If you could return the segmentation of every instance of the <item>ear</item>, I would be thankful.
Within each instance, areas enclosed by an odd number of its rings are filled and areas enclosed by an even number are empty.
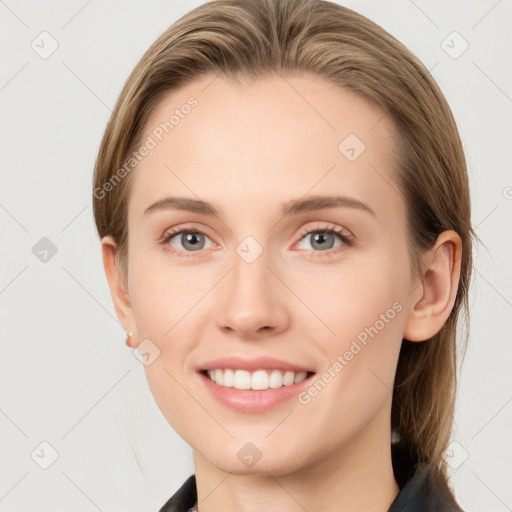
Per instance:
[[[404,329],[403,338],[413,342],[427,340],[439,332],[447,320],[452,310],[456,298],[460,275],[462,255],[462,244],[460,236],[454,230],[449,230],[440,234],[433,248],[423,255],[422,262],[422,268],[426,269],[416,283],[414,288],[410,295],[407,320]]]
[[[130,331],[134,334],[126,339],[126,345],[132,348],[136,348],[136,334],[134,318],[126,284],[123,281],[117,262],[117,250],[115,242],[111,236],[105,236],[102,240],[102,249],[103,263],[117,317],[126,331]]]

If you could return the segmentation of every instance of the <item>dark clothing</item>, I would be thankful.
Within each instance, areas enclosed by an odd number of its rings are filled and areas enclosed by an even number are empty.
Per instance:
[[[387,512],[463,512],[454,499],[451,492],[441,477],[435,472],[428,470],[425,465],[414,463],[409,455],[409,451],[398,447],[398,445],[392,445],[392,456],[394,475],[400,490]],[[178,490],[164,505],[159,512],[187,512],[195,503],[197,499],[197,492],[195,475],[191,475]]]

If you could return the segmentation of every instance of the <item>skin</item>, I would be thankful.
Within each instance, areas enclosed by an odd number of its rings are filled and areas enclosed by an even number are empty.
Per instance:
[[[118,318],[127,331],[134,333],[128,344],[134,348],[148,337],[161,353],[145,370],[155,401],[170,424],[193,449],[200,512],[280,510],[293,512],[307,510],[386,511],[399,491],[392,470],[390,447],[391,392],[402,338],[420,342],[438,333],[452,310],[460,273],[461,241],[453,230],[442,233],[433,248],[422,256],[423,277],[415,275],[407,248],[406,209],[393,173],[393,125],[378,106],[355,94],[316,77],[297,75],[236,81],[211,74],[165,96],[147,124],[144,138],[192,95],[199,103],[139,164],[133,175],[128,210],[129,241],[127,282],[117,272],[114,240],[106,236],[102,242],[104,264]],[[263,413],[245,413],[226,407],[205,391],[194,368],[223,355],[259,356],[268,355],[313,368],[319,376],[350,348],[351,342],[397,302],[402,308],[335,377],[306,405],[292,398]],[[374,213],[347,206],[283,216],[280,205],[316,195],[344,195],[366,203]],[[167,209],[144,215],[148,206],[168,196],[190,197],[210,202],[222,211],[219,216]],[[159,241],[171,227],[206,231],[206,238],[199,235],[199,250],[190,249],[178,233],[169,243]],[[367,148],[355,161],[349,161],[338,149],[341,140],[355,133]],[[235,249],[249,235],[264,249],[255,262],[247,263]],[[242,464],[236,453],[249,441],[263,454],[251,469]],[[324,231],[332,227],[343,229],[354,241],[350,245]],[[319,249],[312,235],[301,235],[305,228],[328,236]]]

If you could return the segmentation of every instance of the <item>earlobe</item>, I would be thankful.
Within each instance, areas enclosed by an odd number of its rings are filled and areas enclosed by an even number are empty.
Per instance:
[[[404,329],[403,338],[412,341],[424,341],[432,337],[439,332],[449,317],[456,299],[460,275],[462,256],[462,243],[460,237],[456,232],[449,230],[440,234],[433,248],[424,255],[423,261],[424,271],[419,283],[411,293],[407,320]]]
[[[133,314],[128,292],[119,270],[117,259],[117,250],[115,242],[111,236],[105,236],[102,240],[102,250],[103,264],[116,314],[120,322],[127,332],[135,333],[135,325],[133,319]],[[135,335],[127,336],[126,345],[135,347]]]

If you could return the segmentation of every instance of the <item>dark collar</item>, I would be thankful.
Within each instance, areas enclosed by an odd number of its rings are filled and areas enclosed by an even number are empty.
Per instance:
[[[387,511],[390,512],[463,512],[454,497],[445,480],[438,471],[434,470],[425,464],[414,460],[409,449],[398,444],[392,444],[392,460],[395,479],[401,490]]]
[[[392,459],[395,478],[401,490],[387,512],[463,512],[454,499],[452,493],[441,476],[437,472],[430,469],[425,465],[416,463],[412,459],[408,450],[392,444]],[[197,499],[197,492],[195,476],[193,473],[164,505],[159,512],[187,512],[195,503]]]

